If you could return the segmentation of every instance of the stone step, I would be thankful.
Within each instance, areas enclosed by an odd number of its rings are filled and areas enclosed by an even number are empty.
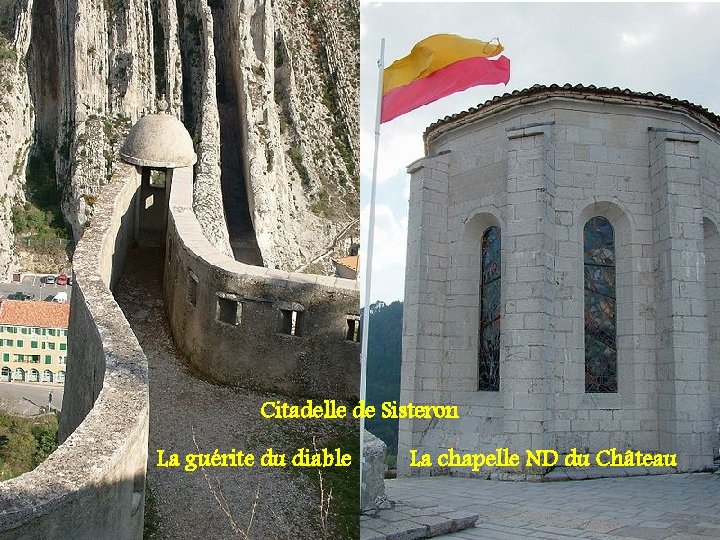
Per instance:
[[[416,499],[411,504],[403,503],[398,503],[391,509],[378,511],[372,515],[363,515],[360,519],[360,540],[415,540],[436,537],[474,527],[479,515],[465,511],[457,511],[451,508],[437,505],[429,501],[423,503],[422,499]]]

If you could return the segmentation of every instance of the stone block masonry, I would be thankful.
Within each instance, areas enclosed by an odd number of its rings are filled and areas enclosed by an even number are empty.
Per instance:
[[[297,274],[240,263],[219,252],[203,236],[191,207],[192,187],[192,168],[183,168],[172,171],[164,285],[170,323],[176,343],[189,361],[207,377],[218,382],[306,397],[311,396],[351,399],[357,397],[359,386],[359,344],[356,333],[349,330],[357,322],[359,297],[355,280],[306,274]]]
[[[430,125],[424,136],[427,156],[410,165],[411,182],[401,401],[459,405],[461,421],[400,420],[398,464],[400,475],[470,474],[463,469],[410,468],[409,449],[436,456],[450,448],[466,453],[489,452],[506,446],[516,453],[531,449],[553,449],[562,455],[572,451],[594,453],[607,448],[677,454],[677,471],[709,470],[718,451],[720,364],[717,353],[720,322],[718,247],[720,164],[720,119],[703,108],[666,97],[608,88],[533,86]],[[500,391],[478,391],[478,374],[482,238],[489,226],[500,227]],[[612,229],[609,251],[596,252],[585,228],[596,217]],[[510,470],[481,469],[475,476],[538,478],[545,469],[520,467]],[[599,372],[611,382],[599,392],[592,384]],[[601,257],[600,266],[588,266],[587,257]],[[596,291],[606,300],[591,304]]]
[[[68,374],[59,433],[60,446],[34,470],[19,477],[0,483],[0,538],[52,538],[134,539],[142,537],[149,419],[147,360],[122,312],[112,296],[111,288],[123,266],[125,256],[134,236],[133,218],[140,178],[134,167],[122,166],[104,188],[95,212],[95,225],[89,228],[75,251],[74,262],[75,281],[73,289],[69,332],[70,336]]]

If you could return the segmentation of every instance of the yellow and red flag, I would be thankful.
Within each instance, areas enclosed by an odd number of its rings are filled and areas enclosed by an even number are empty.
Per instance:
[[[409,55],[396,61],[384,70],[381,123],[389,120],[449,95],[477,85],[507,83],[510,76],[510,60],[504,56],[491,60],[504,50],[500,43],[491,43],[450,34],[436,34],[418,42],[413,48]]]

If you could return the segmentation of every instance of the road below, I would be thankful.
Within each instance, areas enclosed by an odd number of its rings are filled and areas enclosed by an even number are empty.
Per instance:
[[[64,386],[59,384],[37,383],[9,382],[0,382],[0,409],[15,414],[19,414],[27,416],[39,414],[41,412],[39,408],[48,406],[49,396],[52,393],[52,407],[59,410],[62,408]]]

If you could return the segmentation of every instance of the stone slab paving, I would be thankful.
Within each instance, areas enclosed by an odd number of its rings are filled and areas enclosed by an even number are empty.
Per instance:
[[[413,520],[400,515],[409,513],[408,509],[438,509],[437,516],[448,516],[447,509],[452,509],[459,515],[479,515],[474,527],[450,534],[441,534],[438,539],[456,540],[487,539],[510,540],[526,538],[554,539],[583,538],[603,540],[637,539],[682,540],[720,538],[720,473],[697,473],[615,478],[562,482],[509,482],[445,477],[398,479],[386,481],[387,496],[397,504],[392,511],[380,511],[377,517],[361,517],[361,540],[387,538],[409,540],[425,537],[410,529],[380,536],[378,524],[388,512],[387,523],[396,523],[397,529]]]
[[[396,501],[391,509],[382,510],[373,514],[360,516],[361,530],[360,540],[413,540],[431,538],[466,529],[473,526],[478,518],[478,514],[462,510],[458,511],[449,506],[445,505],[430,497],[414,496],[414,497]]]

